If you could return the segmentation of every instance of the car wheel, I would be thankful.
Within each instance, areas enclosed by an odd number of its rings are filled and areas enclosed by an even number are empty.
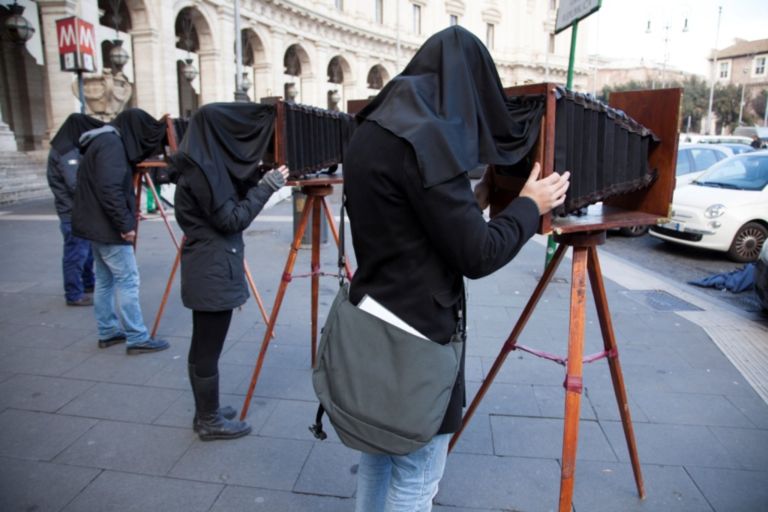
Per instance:
[[[760,251],[768,236],[768,228],[756,222],[748,222],[737,231],[728,253],[729,258],[737,262],[748,262],[755,261],[758,257]]]
[[[629,237],[636,237],[641,236],[647,233],[650,227],[646,225],[637,225],[635,226],[623,227],[619,230],[622,235]]]

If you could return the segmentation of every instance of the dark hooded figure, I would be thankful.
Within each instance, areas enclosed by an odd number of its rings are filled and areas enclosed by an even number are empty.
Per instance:
[[[467,172],[481,164],[513,165],[521,160],[536,139],[530,135],[539,126],[528,117],[511,115],[493,60],[480,40],[465,29],[455,26],[437,33],[426,41],[401,74],[394,78],[358,116],[359,125],[352,138],[344,164],[346,199],[358,267],[351,282],[350,299],[354,304],[369,295],[435,343],[446,344],[460,324],[460,309],[465,299],[463,277],[478,278],[488,275],[508,263],[537,229],[540,215],[563,202],[568,183],[566,175],[537,180],[540,166],[536,163],[518,199],[487,223],[475,199]],[[363,453],[359,464],[356,505],[357,512],[400,511],[429,511],[443,471],[450,434],[459,428],[465,396],[463,363],[443,423],[430,443],[409,455],[397,456]]]
[[[72,216],[73,232],[76,236],[91,240],[95,266],[94,311],[96,316],[100,349],[125,342],[128,355],[163,350],[170,346],[166,341],[151,338],[145,325],[139,302],[139,275],[132,245],[135,239],[137,218],[133,175],[137,164],[157,151],[165,136],[165,124],[140,109],[130,109],[121,113],[110,123],[100,128],[86,132],[79,138],[82,155]]]
[[[60,222],[60,228],[64,241],[62,262],[63,278],[66,304],[72,306],[89,306],[93,304],[93,299],[89,294],[93,292],[94,285],[93,258],[89,241],[72,234],[72,224],[71,217],[79,164],[81,159],[78,142],[79,138],[84,132],[103,126],[102,121],[83,114],[74,113],[69,115],[52,139],[48,158],[47,171],[48,183],[54,196],[54,203]]]
[[[218,362],[234,309],[245,303],[249,295],[245,277],[243,232],[260,212],[272,194],[284,185],[288,172],[287,168],[273,169],[261,177],[261,161],[273,133],[274,107],[249,103],[215,103],[203,106],[191,119],[174,161],[180,175],[175,194],[175,216],[186,237],[181,256],[181,292],[184,305],[193,310],[193,330],[188,359],[189,377],[195,400],[194,429],[202,440],[237,438],[248,434],[251,428],[246,422],[232,420],[237,412],[230,406],[220,408]]]

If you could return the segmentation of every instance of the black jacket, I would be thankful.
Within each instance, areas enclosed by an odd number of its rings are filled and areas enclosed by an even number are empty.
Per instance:
[[[120,235],[135,229],[137,222],[135,192],[133,186],[133,174],[121,138],[112,127],[106,126],[84,134],[81,143],[83,155],[79,170],[72,217],[73,234],[78,237],[106,244],[128,244]]]
[[[249,189],[241,201],[235,193],[218,208],[213,207],[214,202],[207,179],[201,170],[194,166],[188,166],[180,176],[175,195],[175,216],[186,237],[181,256],[181,291],[183,304],[188,308],[199,311],[221,311],[230,310],[245,303],[249,295],[244,273],[244,245],[242,233],[252,222],[272,194],[272,190],[264,183]]]
[[[429,188],[424,187],[414,151],[410,144],[371,121],[366,121],[358,127],[350,143],[351,149],[344,163],[345,188],[354,248],[358,265],[351,284],[350,299],[356,305],[365,294],[369,295],[433,341],[447,344],[456,327],[459,305],[463,290],[463,277],[478,278],[488,275],[509,262],[537,229],[539,216],[536,204],[530,198],[518,198],[489,222],[485,221],[474,197],[468,175],[462,174]],[[449,407],[439,433],[455,432],[460,424],[464,395],[464,376],[462,371],[455,386]]]
[[[47,180],[53,194],[55,207],[58,216],[63,220],[70,220],[72,211],[73,203],[77,180],[77,172],[81,157],[79,150],[74,147],[62,155],[56,149],[52,147],[49,152],[47,167]]]

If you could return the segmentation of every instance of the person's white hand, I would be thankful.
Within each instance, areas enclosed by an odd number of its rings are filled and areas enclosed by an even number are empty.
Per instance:
[[[547,213],[554,208],[563,204],[565,200],[565,193],[569,186],[569,182],[570,172],[567,171],[561,175],[554,172],[545,178],[539,179],[541,168],[540,164],[536,162],[532,169],[528,179],[520,193],[520,197],[529,197],[536,203],[540,215]]]

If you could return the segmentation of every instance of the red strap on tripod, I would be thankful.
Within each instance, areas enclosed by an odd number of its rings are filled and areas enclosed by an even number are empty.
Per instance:
[[[567,358],[544,351],[538,350],[524,345],[516,344],[512,346],[511,350],[520,350],[531,354],[538,357],[552,361],[563,366],[565,366],[567,362]],[[588,364],[606,357],[615,358],[618,356],[618,352],[616,348],[592,354],[584,357],[582,361]]]

